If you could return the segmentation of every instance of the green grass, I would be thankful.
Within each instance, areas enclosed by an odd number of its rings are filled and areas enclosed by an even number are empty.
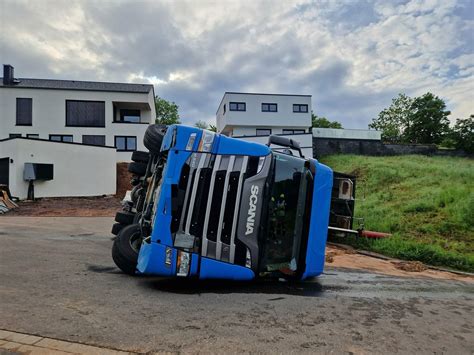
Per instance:
[[[432,265],[445,266],[467,271],[474,272],[474,160],[465,158],[412,156],[374,157],[347,155],[333,155],[320,160],[336,171],[357,175],[356,200],[355,216],[364,218],[364,227],[369,230],[392,233],[392,237],[381,240],[372,240],[349,238],[347,242],[359,247],[401,259],[421,261]]]

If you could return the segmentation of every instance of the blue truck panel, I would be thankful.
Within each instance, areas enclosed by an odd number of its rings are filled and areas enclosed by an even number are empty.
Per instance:
[[[166,277],[175,276],[176,274],[177,250],[173,248],[169,248],[162,244],[153,242],[149,243],[144,242],[141,246],[138,261],[137,269],[139,273],[143,274],[164,276]],[[167,247],[171,252],[170,264],[166,264],[166,255]]]
[[[317,162],[316,169],[313,194],[313,199],[311,213],[311,223],[310,225],[306,259],[306,269],[301,279],[320,275],[323,271],[325,258],[325,251],[328,228],[331,199],[331,193],[333,181],[333,174],[332,170],[323,164]]]
[[[238,265],[234,265],[219,261],[203,257],[201,260],[200,279],[223,279],[238,280],[242,281],[247,280],[251,280],[255,278],[253,271],[247,268]]]
[[[227,137],[219,134],[217,144],[217,154],[232,155],[262,156],[270,154],[271,150],[270,148],[262,144],[251,142],[244,141],[232,138]]]

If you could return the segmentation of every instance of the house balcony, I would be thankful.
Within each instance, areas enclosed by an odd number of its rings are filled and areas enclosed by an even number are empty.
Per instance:
[[[150,124],[155,119],[152,115],[152,110],[148,102],[119,102],[113,101],[113,123],[126,124]]]

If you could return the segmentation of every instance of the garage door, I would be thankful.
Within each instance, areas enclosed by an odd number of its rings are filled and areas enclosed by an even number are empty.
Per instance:
[[[3,158],[1,159],[0,160],[0,185],[9,185],[9,158]]]

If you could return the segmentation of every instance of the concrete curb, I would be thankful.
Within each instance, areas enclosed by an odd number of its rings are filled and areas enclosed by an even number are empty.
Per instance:
[[[9,331],[0,329],[0,350],[5,350],[12,353],[29,354],[51,354],[55,355],[74,354],[122,355],[137,354],[133,352],[129,352],[79,343],[60,340],[23,333]]]

